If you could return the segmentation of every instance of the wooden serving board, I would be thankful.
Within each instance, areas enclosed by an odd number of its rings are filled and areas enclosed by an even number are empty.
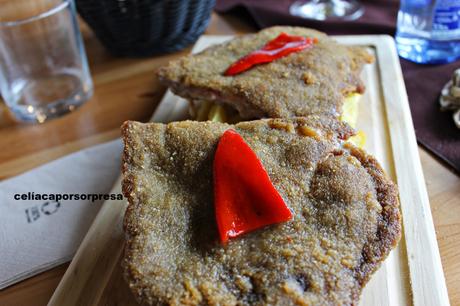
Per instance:
[[[365,67],[362,77],[367,89],[360,103],[360,112],[358,128],[366,133],[367,137],[366,149],[377,157],[388,174],[399,184],[401,208],[403,219],[403,236],[398,246],[390,255],[365,288],[362,295],[360,305],[415,305],[420,306],[449,305],[449,301],[427,194],[421,166],[408,102],[399,61],[393,40],[390,36],[370,35],[366,36],[341,36],[336,38],[340,43],[365,46],[376,56],[376,62]],[[137,305],[121,275],[120,262],[123,245],[122,221],[126,205],[125,201],[106,201],[102,207],[50,301],[50,306],[119,305]],[[151,120],[157,122],[167,122],[185,119],[188,115],[188,103],[168,91]],[[193,52],[197,52],[213,44],[219,43],[231,38],[227,36],[203,36],[196,44]],[[120,192],[120,180],[118,180],[112,193]]]

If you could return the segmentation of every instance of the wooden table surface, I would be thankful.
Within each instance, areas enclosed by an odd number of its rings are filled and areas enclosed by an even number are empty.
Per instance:
[[[155,78],[153,71],[171,59],[189,52],[189,49],[173,54],[142,59],[121,59],[110,56],[87,28],[83,24],[83,30],[86,49],[95,86],[95,92],[93,98],[75,112],[41,125],[30,125],[14,123],[4,105],[0,103],[0,171],[0,179],[4,179],[26,171],[44,163],[78,150],[119,137],[119,128],[123,121],[128,120],[148,121],[165,90]],[[450,298],[451,305],[460,305],[460,178],[451,172],[422,148],[419,149],[429,195],[434,221]],[[46,305],[65,271],[68,263],[60,266],[0,291],[0,306]],[[222,17],[214,14],[206,34],[234,34],[251,32],[255,30],[252,26],[232,17]]]

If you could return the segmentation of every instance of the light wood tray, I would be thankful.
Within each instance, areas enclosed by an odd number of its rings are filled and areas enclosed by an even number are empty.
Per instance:
[[[418,153],[413,126],[401,70],[393,39],[388,36],[341,36],[336,38],[340,43],[367,46],[376,57],[376,62],[365,67],[362,77],[367,89],[361,101],[358,128],[367,134],[366,149],[377,157],[388,174],[399,186],[401,207],[403,218],[403,236],[399,245],[390,255],[365,288],[362,295],[360,305],[449,305],[448,297],[426,189]],[[123,244],[122,220],[126,206],[125,201],[109,201],[105,202],[51,299],[49,305],[55,306],[114,305],[137,305],[121,276],[120,261]],[[186,119],[188,104],[168,91],[151,120],[157,122],[167,122]],[[197,52],[212,44],[219,43],[231,37],[225,36],[203,36],[197,43],[193,51]],[[113,193],[120,193],[120,178],[114,188]]]

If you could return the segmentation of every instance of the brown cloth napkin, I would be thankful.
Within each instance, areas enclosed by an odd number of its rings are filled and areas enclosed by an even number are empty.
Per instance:
[[[459,62],[443,65],[420,65],[401,59],[402,67],[418,142],[431,151],[460,174],[460,131],[453,122],[451,112],[440,112],[438,100],[442,88],[449,80],[454,70],[460,67]],[[252,19],[258,28],[262,28],[277,25],[294,25],[311,27],[333,35],[370,34],[383,34],[394,35],[396,28],[396,19],[400,1],[390,0],[360,0],[365,7],[365,13],[361,18],[355,21],[323,21],[309,20],[289,15],[289,6],[295,1],[289,0],[217,0],[215,10],[219,13],[232,13],[244,18]]]

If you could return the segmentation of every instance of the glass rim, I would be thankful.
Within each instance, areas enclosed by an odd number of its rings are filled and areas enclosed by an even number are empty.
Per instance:
[[[53,15],[64,9],[68,6],[69,6],[72,0],[62,0],[62,2],[39,14],[30,16],[30,17],[25,18],[12,21],[0,21],[0,27],[12,27],[14,26],[26,24],[35,21],[40,20]]]

